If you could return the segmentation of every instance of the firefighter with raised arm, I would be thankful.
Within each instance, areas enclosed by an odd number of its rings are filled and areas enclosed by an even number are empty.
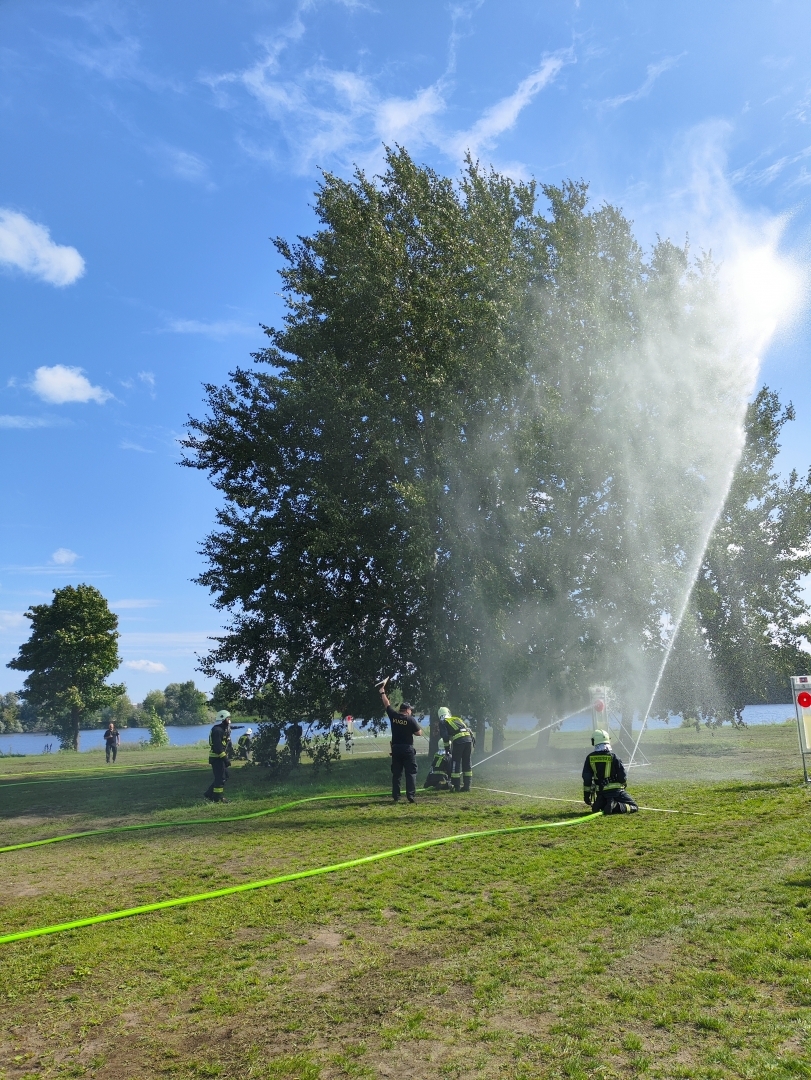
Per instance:
[[[442,707],[438,710],[439,722],[439,732],[446,751],[450,750],[452,757],[451,781],[453,790],[458,793],[460,789],[464,792],[470,791],[472,779],[472,751],[475,744],[475,736],[464,719],[453,716],[447,707]]]
[[[414,719],[412,706],[406,702],[401,703],[399,710],[393,708],[386,693],[388,678],[377,684],[382,704],[390,721],[391,733],[391,752],[392,798],[395,803],[399,801],[401,792],[400,782],[404,771],[406,794],[409,803],[415,803],[417,764],[413,737],[422,735],[421,725]]]
[[[627,776],[624,764],[611,748],[609,732],[603,729],[594,729],[591,740],[593,748],[586,758],[582,774],[584,790],[583,795],[585,802],[593,812],[601,812],[605,815],[636,812],[638,807],[634,800],[626,790]]]
[[[209,760],[213,773],[213,781],[203,796],[210,801],[219,802],[226,801],[224,795],[224,788],[228,775],[228,768],[229,762],[233,757],[233,746],[231,740],[231,730],[230,711],[222,710],[217,713],[216,722],[211,729],[209,737]]]

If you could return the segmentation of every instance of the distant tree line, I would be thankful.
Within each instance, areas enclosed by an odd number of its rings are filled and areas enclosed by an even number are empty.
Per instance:
[[[135,704],[125,692],[111,704],[94,713],[85,715],[80,724],[80,730],[88,730],[108,725],[112,720],[119,729],[130,727],[147,727],[153,709],[165,726],[190,726],[213,723],[215,712],[207,705],[207,695],[196,688],[194,680],[181,683],[171,683],[162,690],[150,690],[141,703]],[[20,732],[48,732],[52,730],[52,722],[16,691],[0,695],[0,734]]]

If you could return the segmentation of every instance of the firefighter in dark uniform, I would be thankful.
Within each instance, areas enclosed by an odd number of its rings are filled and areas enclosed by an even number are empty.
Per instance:
[[[462,791],[466,792],[470,791],[472,779],[472,767],[471,762],[472,750],[475,744],[475,737],[465,721],[461,718],[452,716],[448,707],[442,707],[438,710],[440,735],[446,750],[450,749],[452,756],[452,766],[451,779],[453,790],[458,792],[462,781]]]
[[[239,737],[237,742],[236,755],[239,760],[249,761],[251,757],[253,738],[253,733],[250,727]]]
[[[211,729],[209,737],[209,745],[210,749],[209,758],[213,773],[213,781],[203,796],[210,801],[219,802],[226,801],[224,797],[224,788],[228,775],[228,765],[233,756],[233,747],[231,742],[230,723],[230,712],[222,709],[217,715],[217,722]]]
[[[638,812],[638,807],[634,800],[625,789],[627,778],[625,766],[612,750],[610,743],[610,736],[607,731],[599,729],[593,732],[591,741],[594,748],[586,758],[582,774],[584,789],[584,800],[593,812],[601,812],[606,815]]]
[[[391,732],[391,751],[392,797],[394,802],[399,801],[401,792],[400,785],[401,775],[405,772],[406,795],[409,803],[414,803],[416,795],[416,776],[417,772],[416,751],[413,745],[413,737],[422,735],[421,727],[413,717],[413,709],[409,703],[403,701],[398,712],[391,705],[383,685],[379,688],[382,703],[390,720]]]

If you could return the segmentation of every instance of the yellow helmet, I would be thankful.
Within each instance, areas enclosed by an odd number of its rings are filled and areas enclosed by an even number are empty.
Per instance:
[[[610,743],[610,736],[609,732],[601,729],[595,729],[592,734],[591,741],[592,745],[595,746],[604,743]]]
[[[443,720],[452,715],[449,708],[445,707],[440,707],[438,711],[438,716],[440,720]]]

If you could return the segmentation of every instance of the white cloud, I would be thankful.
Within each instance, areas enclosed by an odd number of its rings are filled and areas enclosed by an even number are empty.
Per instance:
[[[374,107],[374,123],[378,136],[387,144],[397,143],[411,145],[425,140],[432,128],[426,129],[426,124],[430,125],[431,119],[446,109],[447,106],[438,83],[419,91],[413,98],[390,97],[381,101]]]
[[[0,208],[0,265],[17,269],[40,280],[59,287],[70,285],[79,279],[85,272],[85,260],[74,247],[59,245],[53,242],[46,227],[31,220],[23,214],[7,209]]]
[[[685,53],[675,57],[667,57],[655,64],[648,65],[646,71],[646,79],[637,89],[627,94],[614,97],[601,102],[602,107],[608,109],[616,108],[629,102],[639,100],[648,95],[658,78],[668,70],[675,66]]]
[[[36,369],[31,387],[38,396],[51,404],[61,404],[75,402],[87,403],[91,401],[102,404],[114,395],[100,387],[92,385],[83,373],[83,369],[58,364],[50,367],[43,366]]]
[[[66,548],[59,548],[51,555],[51,561],[54,565],[61,566],[72,566],[80,556],[71,550]]]
[[[152,372],[144,371],[140,371],[138,374],[138,379],[150,388],[154,390],[156,382],[155,376]]]
[[[0,415],[0,428],[11,429],[32,429],[53,426],[53,422],[47,418],[11,415]]]
[[[169,332],[184,334],[194,334],[208,336],[217,339],[236,334],[244,335],[257,333],[257,327],[245,325],[233,320],[225,320],[208,322],[199,320],[185,319],[174,319],[169,322],[165,329]]]
[[[478,121],[467,132],[458,132],[450,138],[457,155],[462,156],[469,150],[474,159],[484,150],[491,149],[500,135],[514,127],[520,114],[541,90],[551,83],[566,64],[574,61],[572,50],[565,50],[545,57],[539,68],[524,79],[513,93],[502,99],[486,110]]]
[[[7,610],[0,610],[0,632],[15,631],[20,629],[29,625],[23,613]]]
[[[137,452],[151,454],[156,452],[143,447],[138,444],[128,440],[124,440],[119,444],[121,450],[129,450]]]
[[[149,673],[156,673],[167,672],[168,670],[164,664],[144,659],[137,660],[125,661],[123,666],[133,670]]]
[[[176,147],[163,145],[159,148],[158,152],[163,158],[169,171],[176,177],[189,182],[203,185],[209,190],[215,190],[216,186],[209,178],[209,167],[205,160],[195,153]]]

